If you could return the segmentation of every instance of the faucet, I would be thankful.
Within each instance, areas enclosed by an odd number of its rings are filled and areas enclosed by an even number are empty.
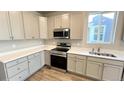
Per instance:
[[[97,52],[100,52],[100,46],[97,50]]]
[[[92,53],[94,53],[94,48],[92,48]]]

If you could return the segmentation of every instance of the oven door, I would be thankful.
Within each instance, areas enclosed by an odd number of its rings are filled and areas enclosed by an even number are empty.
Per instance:
[[[56,67],[62,69],[67,70],[67,57],[59,56],[53,54],[53,56],[51,53],[51,66]]]

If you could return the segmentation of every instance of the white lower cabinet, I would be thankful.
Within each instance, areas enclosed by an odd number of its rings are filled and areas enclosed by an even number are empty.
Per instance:
[[[86,60],[83,60],[77,59],[76,64],[76,73],[83,74],[84,75],[85,74],[86,64]]]
[[[69,71],[73,72],[84,75],[85,74],[86,64],[86,58],[83,56],[81,56],[69,54],[68,57],[68,68],[67,66],[68,70]]]
[[[21,81],[26,79],[33,74],[38,70],[42,68],[43,67],[45,63],[44,62],[44,53],[43,51],[41,52],[35,53],[28,56],[24,57],[8,62],[5,63],[5,64],[2,62],[0,62],[0,81]]]
[[[116,81],[121,80],[122,75],[123,67],[119,66],[109,65],[110,64],[105,64],[104,67],[103,71],[103,75],[102,80],[109,80]]]
[[[71,58],[73,59],[69,58],[71,59],[68,59],[68,70],[72,72],[75,72],[76,68],[76,64],[75,59]]]
[[[29,62],[29,70],[30,74],[33,74],[34,73],[41,68],[41,55],[42,54],[38,53],[36,54],[35,54],[28,56]]]
[[[24,70],[18,74],[8,80],[12,81],[21,81],[26,79],[29,75],[29,71],[30,70],[26,69]]]
[[[44,52],[44,56],[45,64],[46,65],[50,66],[51,65],[50,61],[51,59],[50,55],[50,51],[45,50]]]
[[[102,63],[98,63],[93,61],[87,61],[87,65],[86,74],[87,76],[95,78],[101,80],[102,76],[103,64]]]

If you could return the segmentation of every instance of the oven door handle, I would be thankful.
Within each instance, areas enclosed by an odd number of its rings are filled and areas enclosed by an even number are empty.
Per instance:
[[[57,56],[58,56],[66,58],[66,55],[58,54],[53,53],[50,55]]]

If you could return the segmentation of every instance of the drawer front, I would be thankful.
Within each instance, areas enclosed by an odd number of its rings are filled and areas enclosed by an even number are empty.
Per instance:
[[[68,58],[72,57],[70,58],[76,58],[76,55],[74,54],[68,54]]]
[[[7,70],[8,76],[9,78],[17,74],[25,69],[29,68],[28,67],[28,62],[26,61],[24,62],[19,64],[8,69]]]
[[[93,61],[102,63],[114,65],[121,66],[123,66],[123,62],[114,60],[106,59],[98,58],[92,57],[88,57],[89,62],[90,61]]]
[[[76,58],[78,59],[82,59],[86,60],[86,56],[77,55]]]
[[[34,58],[32,57],[35,57],[34,54],[30,55],[29,54],[28,59]]]
[[[20,63],[26,61],[27,61],[27,57],[23,57],[18,59],[18,63]]]
[[[6,67],[8,68],[18,64],[18,62],[19,61],[16,60],[6,63]]]
[[[29,76],[29,72],[27,68],[26,70],[23,71],[13,77],[8,80],[10,81],[20,81],[24,80]]]

